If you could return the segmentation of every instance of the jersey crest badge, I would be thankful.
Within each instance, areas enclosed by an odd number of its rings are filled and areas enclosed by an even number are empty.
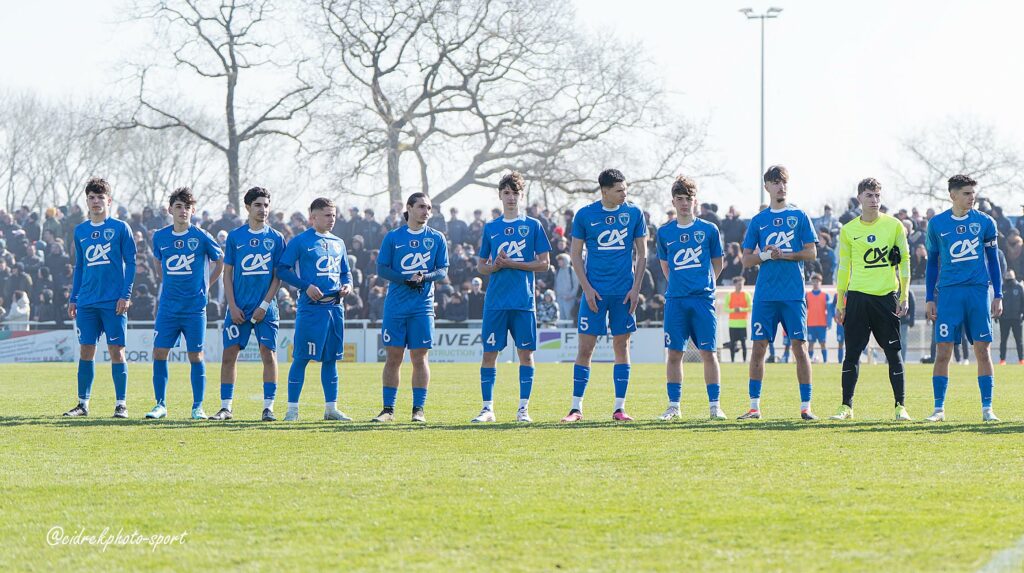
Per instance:
[[[701,231],[697,231],[693,234],[695,242],[702,243],[705,239],[705,232]]]
[[[264,248],[269,251],[273,251],[274,243],[273,239],[269,238],[265,238],[263,241]]]
[[[977,222],[972,222],[969,226],[970,232],[975,235],[980,234],[981,228],[981,224]]]
[[[184,241],[179,239],[174,241],[174,248],[179,249],[183,249],[184,247]]]
[[[789,228],[794,229],[797,227],[798,223],[798,218],[795,216],[791,216],[787,217],[786,222]]]
[[[187,244],[189,250],[194,251],[198,249],[199,245],[199,239],[194,237],[188,239]]]
[[[630,216],[629,213],[622,213],[618,215],[618,219],[621,225],[628,225],[630,220]]]
[[[433,248],[434,244],[434,239],[429,237],[423,239],[423,247],[429,250]]]
[[[115,234],[115,230],[113,229],[105,229],[103,233],[105,239],[108,241],[112,240]],[[979,227],[980,229],[980,224]]]
[[[958,234],[962,234],[966,233],[966,227],[963,225],[958,225],[956,229],[956,233]]]
[[[521,237],[527,237],[529,233],[529,227],[524,225],[518,227],[518,232]]]

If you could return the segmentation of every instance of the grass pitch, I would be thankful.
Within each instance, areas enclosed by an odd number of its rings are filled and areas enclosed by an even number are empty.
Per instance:
[[[763,392],[764,421],[748,423],[706,421],[707,403],[699,365],[687,365],[683,393],[684,420],[674,424],[652,421],[666,407],[663,366],[634,365],[627,410],[639,420],[626,426],[611,423],[611,365],[595,365],[585,404],[586,421],[569,428],[556,423],[569,407],[571,364],[539,364],[531,411],[536,423],[527,428],[513,423],[518,395],[516,366],[500,365],[495,398],[499,423],[482,427],[468,424],[480,407],[476,365],[434,365],[425,425],[324,422],[317,364],[309,365],[299,423],[256,422],[262,407],[259,366],[242,366],[235,396],[235,420],[223,423],[189,421],[190,391],[186,367],[172,366],[167,421],[143,421],[153,397],[148,366],[130,366],[129,421],[112,420],[113,391],[107,366],[99,366],[89,419],[61,419],[58,415],[75,403],[75,365],[11,365],[0,367],[0,560],[17,570],[193,570],[201,568],[260,570],[526,570],[961,571],[978,569],[1024,536],[1024,418],[1024,387],[1019,366],[997,368],[995,405],[1003,423],[982,425],[974,367],[953,366],[945,424],[895,423],[885,367],[863,367],[853,422],[828,422],[840,399],[839,366],[815,366],[814,404],[822,422],[799,422],[794,365],[769,365]],[[342,365],[340,408],[360,421],[380,410],[380,364]],[[48,544],[55,525],[73,542],[77,533],[186,537],[167,545]],[[724,364],[722,406],[732,418],[747,409],[745,366]],[[917,420],[931,412],[930,367],[908,367],[908,409]],[[212,415],[219,403],[217,365],[210,365],[206,409]],[[411,397],[406,366],[397,412],[407,421]],[[286,389],[280,386],[276,411],[284,417]],[[1014,557],[1001,563],[1014,571],[1023,565]]]

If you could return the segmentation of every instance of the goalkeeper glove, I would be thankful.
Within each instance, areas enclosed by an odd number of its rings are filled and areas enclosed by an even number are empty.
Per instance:
[[[901,249],[897,246],[893,246],[890,250],[888,254],[888,261],[891,266],[898,266],[901,261]]]

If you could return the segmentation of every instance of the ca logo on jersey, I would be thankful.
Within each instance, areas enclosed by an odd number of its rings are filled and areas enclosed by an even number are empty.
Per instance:
[[[98,244],[89,246],[85,251],[86,266],[93,266],[110,264],[109,254],[112,246],[107,242],[106,244]]]
[[[523,241],[512,241],[506,242],[500,245],[497,250],[499,255],[503,250],[509,258],[520,262],[524,261],[524,253],[526,246],[525,240]]]
[[[866,249],[863,256],[863,261],[865,264],[865,268],[880,268],[889,266],[888,258],[889,246],[880,246]],[[869,237],[869,241],[873,241],[873,235]]]
[[[264,254],[254,253],[244,257],[241,262],[242,276],[259,275],[266,275],[270,274],[269,264],[271,259],[271,254]]]
[[[966,239],[953,242],[949,250],[951,259],[951,263],[966,262],[964,261],[977,260],[979,257],[978,250],[980,246],[980,241],[977,237],[972,239]]]
[[[793,251],[793,247],[792,243],[795,238],[795,231],[778,231],[770,233],[766,238],[765,241],[766,246],[776,245],[781,250],[786,250]]]
[[[325,255],[318,258],[316,262],[317,276],[330,276],[340,274],[341,258],[337,256]],[[266,256],[269,262],[269,255]]]
[[[597,238],[598,248],[599,251],[610,250],[625,250],[625,240],[628,232],[624,229],[610,229],[602,232]]]
[[[404,274],[414,274],[417,272],[425,272],[429,270],[427,265],[430,260],[430,253],[410,253],[401,258],[400,265]]]
[[[165,265],[167,275],[188,275],[192,273],[191,265],[195,261],[195,257],[194,253],[189,255],[173,255],[167,258]]]
[[[681,249],[677,251],[673,258],[674,270],[682,270],[690,268],[695,268],[701,266],[700,257],[703,253],[702,247],[698,245],[697,247]]]

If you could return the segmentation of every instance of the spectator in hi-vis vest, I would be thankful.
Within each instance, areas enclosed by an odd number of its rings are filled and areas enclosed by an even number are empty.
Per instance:
[[[742,354],[743,362],[747,362],[747,332],[749,316],[752,302],[751,295],[743,290],[745,280],[743,276],[735,276],[732,281],[735,289],[727,295],[727,307],[729,311],[728,323],[729,331],[729,348],[732,362],[734,363],[738,345],[742,346]]]

